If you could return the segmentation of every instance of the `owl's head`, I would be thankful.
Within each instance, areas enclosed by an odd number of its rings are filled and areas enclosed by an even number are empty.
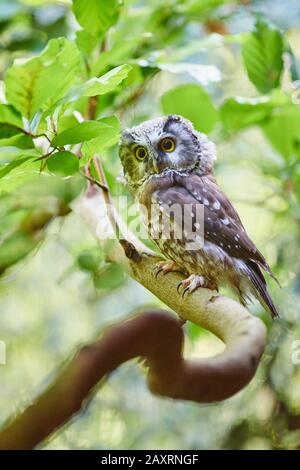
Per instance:
[[[153,175],[165,174],[169,170],[174,170],[185,173],[190,171],[197,170],[201,174],[207,174],[212,173],[213,163],[216,158],[215,147],[213,143],[203,134],[195,130],[191,122],[178,115],[168,115],[144,122],[138,126],[128,129],[123,132],[120,144],[119,151],[120,158],[124,169],[124,174],[130,188],[134,191]]]

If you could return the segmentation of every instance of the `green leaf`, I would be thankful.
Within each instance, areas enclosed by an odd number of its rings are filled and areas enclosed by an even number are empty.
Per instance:
[[[8,125],[4,124],[0,124],[0,146],[7,147],[11,146],[16,147],[22,149],[29,149],[34,147],[33,141],[31,137],[22,133],[17,129]]]
[[[12,193],[16,191],[21,186],[38,174],[39,169],[39,165],[33,165],[32,159],[25,160],[21,165],[17,165],[13,170],[8,172],[7,176],[4,174],[1,180],[0,191],[0,195],[3,192]]]
[[[98,270],[103,259],[102,253],[100,251],[99,247],[95,248],[86,249],[79,254],[77,258],[77,262],[79,266],[82,270],[91,272],[95,272]]]
[[[138,38],[133,38],[127,39],[127,38],[123,40],[114,44],[110,50],[101,52],[98,59],[92,64],[91,69],[91,75],[97,76],[105,70],[110,66],[117,65],[118,63],[122,63],[132,57],[132,53],[137,46]]]
[[[85,178],[78,174],[69,178],[63,178],[45,173],[39,173],[27,180],[25,185],[20,186],[17,193],[19,198],[25,206],[27,204],[29,205],[46,207],[48,203],[51,208],[53,203],[53,198],[55,198],[67,205],[76,197],[77,197],[86,186],[86,182]],[[50,199],[50,205],[49,202],[49,197]]]
[[[50,41],[40,56],[34,58],[21,65],[13,65],[7,72],[5,79],[6,97],[8,102],[12,104],[22,115],[28,119],[32,119],[37,112],[45,110],[49,108],[64,95],[70,86],[76,79],[77,73],[79,69],[81,61],[80,53],[73,43],[64,38],[58,38]]]
[[[20,133],[18,129],[15,128],[15,127],[8,124],[4,124],[0,123],[0,141],[3,139],[8,139],[13,136]]]
[[[48,160],[47,165],[48,168],[52,173],[64,176],[69,176],[74,174],[78,171],[79,167],[79,160],[77,156],[71,152],[67,151],[55,152]]]
[[[105,289],[114,289],[118,287],[123,284],[126,278],[124,274],[124,270],[119,264],[115,263],[111,263],[106,266],[99,274],[99,276],[95,277],[94,282],[96,288]]]
[[[5,240],[0,244],[0,273],[4,271],[8,267],[13,264],[19,261],[27,255],[37,244],[37,240],[32,237],[28,234],[20,232],[17,232]]]
[[[96,35],[103,34],[113,25],[117,22],[121,3],[119,0],[79,0],[73,0],[73,11],[78,22],[81,26],[91,34]]]
[[[0,123],[4,124],[8,124],[14,126],[18,128],[23,128],[23,125],[22,118],[21,114],[16,111],[12,106],[3,104],[0,104]]]
[[[300,108],[296,105],[291,105],[285,107],[279,108],[274,111],[271,118],[261,126],[265,134],[274,148],[286,158],[289,158],[298,154],[300,145]]]
[[[269,115],[270,111],[268,104],[268,99],[265,97],[260,97],[260,101],[235,97],[237,98],[229,98],[222,106],[220,109],[220,115],[224,125],[227,130],[234,131],[241,129],[250,125],[257,124]]]
[[[58,146],[58,147],[70,144],[74,144],[84,142],[92,139],[96,137],[101,137],[105,138],[105,135],[110,133],[112,127],[101,120],[97,121],[88,121],[82,122],[71,128],[66,130],[54,137],[52,141],[51,145],[55,147]]]
[[[129,64],[124,64],[111,70],[104,75],[100,77],[94,77],[80,85],[71,87],[68,93],[56,103],[56,106],[61,105],[72,102],[77,101],[76,105],[78,104],[78,100],[81,99],[83,100],[91,96],[104,95],[109,93],[115,90],[122,81],[127,78],[128,74],[132,68]]]
[[[279,90],[274,90],[272,94],[255,98],[246,98],[238,97],[230,98],[224,102],[220,109],[220,115],[226,130],[232,131],[236,131],[251,125],[258,124],[270,116],[274,108],[284,106],[291,103],[290,96]]]
[[[120,123],[118,119],[114,116],[110,117],[101,119],[101,121],[110,127],[104,130],[95,138],[83,144],[81,149],[83,158],[80,161],[80,165],[84,165],[88,159],[95,155],[101,153],[105,149],[111,147],[116,144],[119,140],[120,136]]]
[[[2,178],[6,176],[15,169],[22,165],[22,164],[31,160],[34,158],[36,158],[36,156],[30,156],[21,154],[21,155],[16,158],[7,164],[2,168],[0,170],[0,178]]]
[[[129,64],[125,64],[117,67],[111,70],[104,75],[98,78],[93,78],[86,82],[82,87],[82,91],[81,96],[87,96],[102,95],[110,92],[115,90],[118,85],[125,79],[132,68]]]
[[[1,177],[0,192],[15,192],[17,188],[18,188],[36,175],[39,175],[40,162],[35,161],[35,158],[41,155],[37,153],[35,149],[30,149],[23,152],[8,164],[1,166],[0,175]]]
[[[79,49],[87,56],[92,52],[99,43],[99,39],[98,37],[91,34],[84,30],[81,30],[76,32],[76,43]]]
[[[178,114],[192,121],[196,129],[205,133],[208,133],[212,131],[218,119],[218,112],[213,103],[210,97],[205,90],[198,85],[194,84],[189,84],[185,85],[181,85],[165,93],[161,98],[161,102],[162,108],[165,114]]]
[[[87,97],[107,94],[115,90],[120,83],[125,79],[132,68],[129,64],[125,64],[114,68],[102,76],[98,78],[95,77],[78,86],[72,88],[68,94],[63,98],[62,102],[69,101],[73,101],[82,97]]]
[[[236,131],[251,125],[259,125],[270,142],[273,147],[287,159],[298,154],[300,143],[300,136],[299,132],[300,124],[300,108],[292,102],[291,96],[280,90],[275,89],[269,95],[256,98],[230,98],[223,104],[220,110],[220,114],[225,128],[230,131]]]
[[[267,93],[274,88],[279,87],[283,68],[283,63],[284,41],[281,32],[273,25],[264,19],[258,19],[256,23],[256,30],[249,34],[242,47],[242,54],[244,62],[249,78],[258,90],[263,93]]]
[[[66,114],[68,115],[63,115],[59,116],[57,124],[57,129],[59,133],[63,132],[63,131],[75,126],[78,124],[78,121],[74,115],[75,114]]]

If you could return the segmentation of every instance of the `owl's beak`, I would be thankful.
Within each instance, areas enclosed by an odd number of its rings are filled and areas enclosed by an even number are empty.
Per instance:
[[[154,158],[152,162],[154,171],[156,172],[154,173],[159,173],[158,163],[156,159]]]
[[[160,173],[160,172],[162,168],[162,161],[160,156],[155,154],[154,153],[152,160],[152,162],[153,168],[156,173]]]

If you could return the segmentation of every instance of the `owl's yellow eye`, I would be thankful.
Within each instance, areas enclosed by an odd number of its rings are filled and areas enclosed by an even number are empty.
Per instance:
[[[142,146],[138,146],[135,150],[135,155],[137,159],[141,161],[145,159],[148,153],[146,149]]]
[[[166,137],[168,138],[164,138],[160,143],[161,149],[165,152],[170,152],[174,151],[175,147],[175,142],[172,138]]]

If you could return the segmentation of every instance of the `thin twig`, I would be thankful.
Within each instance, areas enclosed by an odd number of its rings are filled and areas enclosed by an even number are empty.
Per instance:
[[[49,152],[35,159],[34,162],[40,161],[45,159],[55,152],[57,150],[58,150],[56,146],[55,148],[54,148]]]
[[[92,184],[90,185],[95,185],[104,191],[107,191],[108,189],[108,188],[100,183],[90,176],[86,174],[83,174],[83,176]]]
[[[133,244],[128,241],[125,237],[116,216],[114,206],[104,172],[102,165],[99,158],[93,157],[92,161],[99,181],[98,186],[102,188],[104,201],[106,205],[108,218],[111,224],[117,239],[122,247],[127,257],[137,262],[140,260],[141,256],[140,254]]]

